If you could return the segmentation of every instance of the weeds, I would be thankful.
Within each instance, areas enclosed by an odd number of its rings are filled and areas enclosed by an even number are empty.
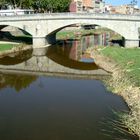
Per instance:
[[[106,70],[112,72],[112,78],[106,81],[104,81],[107,86],[111,89],[113,93],[116,93],[122,96],[128,105],[130,109],[130,112],[128,113],[124,113],[120,116],[122,121],[127,128],[130,133],[134,135],[136,135],[140,137],[140,87],[134,82],[133,81],[137,76],[137,80],[140,78],[138,73],[130,73],[126,72],[126,69],[129,68],[128,66],[131,59],[127,57],[130,57],[135,58],[135,56],[140,52],[138,52],[133,56],[132,57],[134,51],[136,50],[131,50],[132,52],[133,53],[129,56],[127,56],[123,57],[121,52],[122,50],[119,51],[120,48],[117,49],[117,54],[115,51],[114,54],[116,56],[112,56],[110,60],[110,54],[113,55],[112,51],[113,49],[112,47],[110,52],[109,48],[107,51],[107,56],[106,58],[105,53],[101,53],[106,49],[100,49],[102,48],[98,49],[100,50],[96,49],[91,50],[91,56],[95,58],[95,62],[101,67]],[[140,65],[140,61],[138,62],[137,60],[137,64],[136,62],[135,65],[133,61],[133,67],[137,67]],[[116,61],[115,57],[116,58],[120,58],[120,60]],[[132,74],[136,76],[136,77],[133,78]],[[137,57],[138,60],[140,57],[140,55],[138,59]],[[120,61],[120,65],[119,63]]]

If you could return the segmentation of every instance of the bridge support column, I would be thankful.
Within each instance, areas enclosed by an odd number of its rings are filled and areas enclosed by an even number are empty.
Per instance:
[[[56,34],[55,33],[53,34],[48,35],[45,37],[33,37],[33,55],[40,56],[42,56],[46,54],[48,46],[50,46],[52,44],[56,43]]]
[[[33,48],[41,48],[47,46],[45,45],[49,45],[48,44],[46,37],[33,37]]]
[[[126,48],[130,48],[139,47],[139,40],[133,40],[125,39],[125,46]]]
[[[46,38],[47,37],[33,37],[33,55],[38,56],[44,56],[45,55],[47,51],[47,46],[48,48],[49,44]]]

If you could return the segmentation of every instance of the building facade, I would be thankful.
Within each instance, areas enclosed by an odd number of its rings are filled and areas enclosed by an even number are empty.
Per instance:
[[[86,12],[93,12],[93,0],[83,0],[83,11]]]
[[[93,2],[93,11],[96,13],[104,13],[105,11],[105,2],[101,0],[92,0]]]
[[[78,12],[76,13],[81,12],[85,12],[94,13],[92,12],[96,13],[94,12],[99,13],[104,13],[105,11],[105,2],[104,4],[103,0],[72,0],[70,6],[70,12]]]
[[[115,14],[125,14],[126,16],[126,14],[130,15],[135,14],[140,14],[140,9],[138,8],[139,7],[131,4],[128,4],[126,5],[115,6],[109,5],[105,5],[105,11],[106,13]]]
[[[83,11],[83,0],[72,0],[70,5],[69,10],[70,12],[74,12],[78,13]]]

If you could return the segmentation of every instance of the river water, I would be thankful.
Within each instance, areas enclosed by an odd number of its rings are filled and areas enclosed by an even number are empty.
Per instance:
[[[137,140],[137,138],[131,135],[122,127],[120,127],[120,123],[119,119],[115,113],[129,111],[128,107],[124,101],[121,97],[111,93],[107,90],[102,81],[98,80],[90,79],[82,79],[66,77],[30,75],[26,75],[22,73],[13,74],[9,73],[0,72],[0,140],[116,140],[120,139],[125,140]],[[67,67],[79,69],[83,68],[83,63],[93,64],[94,60],[84,53],[85,46],[82,45],[81,41],[66,41],[64,42],[60,42],[58,45],[52,46],[48,48],[47,57],[60,64]],[[14,65],[17,63],[21,63],[25,61],[31,57],[30,55],[20,56],[5,57],[0,59],[0,64],[7,65]],[[78,66],[72,65],[75,61],[79,61]],[[93,69],[98,69],[95,63]],[[70,65],[66,63],[71,62]],[[88,46],[86,48],[90,46],[88,42]]]

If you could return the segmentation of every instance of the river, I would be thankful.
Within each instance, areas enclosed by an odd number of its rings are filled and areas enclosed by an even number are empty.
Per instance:
[[[2,70],[0,73],[0,139],[3,140],[116,140],[120,139],[125,140],[136,140],[139,139],[129,134],[120,124],[119,117],[115,114],[123,112],[129,112],[129,108],[122,98],[108,91],[101,80],[88,78],[73,78],[68,75],[64,77],[63,76],[49,75],[51,76],[29,74],[27,75],[21,72],[19,73],[6,73]],[[64,42],[59,42],[57,45],[49,47],[46,55],[50,59],[66,67],[80,70],[91,70],[91,69],[95,70],[99,69],[92,58],[91,58],[85,53],[85,44],[83,45],[82,41],[72,41],[68,40]],[[26,55],[23,53],[16,56],[12,55],[0,59],[0,64],[8,66],[16,65],[22,63],[26,61],[32,57],[31,52]],[[86,41],[88,46],[86,48],[92,45]]]

